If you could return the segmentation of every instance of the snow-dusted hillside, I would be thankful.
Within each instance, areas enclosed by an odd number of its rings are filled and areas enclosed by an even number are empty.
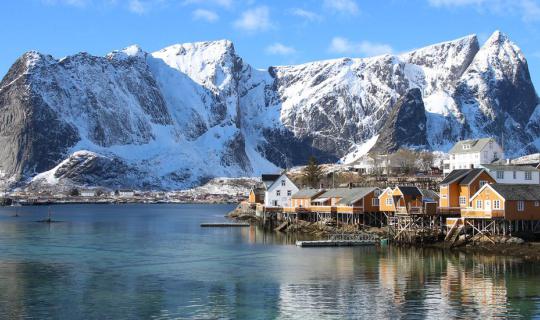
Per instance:
[[[495,32],[481,47],[475,35],[434,45],[395,56],[387,55],[368,58],[347,58],[255,70],[237,55],[231,42],[226,40],[174,45],[153,53],[147,53],[135,45],[99,58],[82,52],[59,60],[36,52],[25,53],[12,67],[0,84],[0,144],[5,146],[0,155],[0,179],[4,185],[34,178],[34,183],[56,183],[174,189],[197,185],[217,176],[252,176],[304,163],[310,154],[314,154],[322,160],[352,162],[374,146],[377,151],[391,151],[404,143],[419,148],[446,151],[457,139],[486,136],[504,137],[510,156],[537,150],[540,146],[540,111],[525,59],[519,48],[500,32]],[[411,140],[404,136],[419,129],[423,132]],[[412,105],[404,97],[413,94]]]

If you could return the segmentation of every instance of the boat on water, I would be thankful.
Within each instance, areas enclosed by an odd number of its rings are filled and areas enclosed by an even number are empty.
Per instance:
[[[48,224],[57,222],[61,222],[60,221],[52,219],[52,215],[50,206],[49,205],[47,212],[47,217],[41,220],[36,221],[42,223],[48,223]]]

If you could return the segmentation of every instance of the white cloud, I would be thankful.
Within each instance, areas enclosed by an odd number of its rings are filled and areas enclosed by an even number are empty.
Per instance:
[[[130,0],[128,7],[129,11],[130,11],[137,14],[145,14],[148,9],[147,4],[146,4],[139,0]]]
[[[338,13],[354,15],[358,14],[360,10],[359,9],[357,3],[353,0],[324,0],[324,7],[325,7],[333,11]]]
[[[270,18],[270,12],[268,7],[264,6],[260,6],[253,9],[248,10],[244,11],[239,19],[234,22],[234,26],[239,29],[241,29],[250,32],[264,31],[270,29],[272,25]]]
[[[302,18],[309,21],[320,21],[322,20],[322,16],[314,12],[306,10],[299,8],[295,8],[291,10],[291,14]]]
[[[458,6],[479,5],[483,4],[486,0],[428,0],[429,4],[436,7],[445,7]]]
[[[78,7],[84,7],[89,4],[90,1],[88,0],[43,0],[43,3],[50,5],[55,5],[57,4],[66,5]]]
[[[192,15],[194,20],[203,20],[209,22],[214,22],[218,20],[219,18],[218,14],[212,11],[203,9],[198,9],[193,11]]]
[[[232,7],[233,3],[233,0],[184,0],[183,3],[185,5],[189,5],[193,4],[200,5],[204,4],[211,5],[215,5],[223,7],[228,8]]]
[[[369,57],[384,54],[389,54],[393,52],[391,45],[380,43],[374,43],[369,41],[353,42],[345,38],[341,37],[334,37],[331,42],[329,49],[330,52],[340,54],[357,54]]]
[[[276,42],[266,48],[266,52],[270,54],[281,55],[289,55],[294,53],[297,51],[292,47],[290,47],[282,44],[278,42]]]
[[[472,7],[473,8],[480,12],[487,12],[499,15],[517,15],[521,17],[523,21],[527,22],[540,21],[540,3],[536,0],[427,0],[429,5],[440,8]]]

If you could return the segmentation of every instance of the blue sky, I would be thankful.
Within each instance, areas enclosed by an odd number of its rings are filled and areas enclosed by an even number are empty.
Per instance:
[[[17,57],[29,50],[37,50],[59,58],[82,50],[98,56],[136,43],[146,51],[155,51],[171,44],[225,38],[233,41],[237,51],[247,62],[258,68],[265,68],[271,65],[294,64],[316,60],[347,56],[361,57],[390,52],[398,53],[442,41],[450,40],[475,33],[482,42],[496,29],[503,31],[522,49],[527,59],[536,87],[540,87],[540,0],[320,0],[261,1],[251,0],[13,0],[0,3],[0,29],[2,33],[0,45],[0,74],[4,75]]]

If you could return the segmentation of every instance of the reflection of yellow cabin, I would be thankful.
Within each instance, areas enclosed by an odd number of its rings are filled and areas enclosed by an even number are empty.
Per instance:
[[[485,184],[496,182],[485,169],[477,168],[475,169],[464,169],[454,170],[448,174],[444,180],[440,184],[440,200],[439,202],[440,212],[444,214],[458,214],[463,209],[468,207],[470,198]]]
[[[512,184],[486,184],[475,194],[470,199],[469,208],[461,210],[461,216],[465,218],[500,218],[508,220],[540,220],[540,185],[522,184],[524,185]]]

